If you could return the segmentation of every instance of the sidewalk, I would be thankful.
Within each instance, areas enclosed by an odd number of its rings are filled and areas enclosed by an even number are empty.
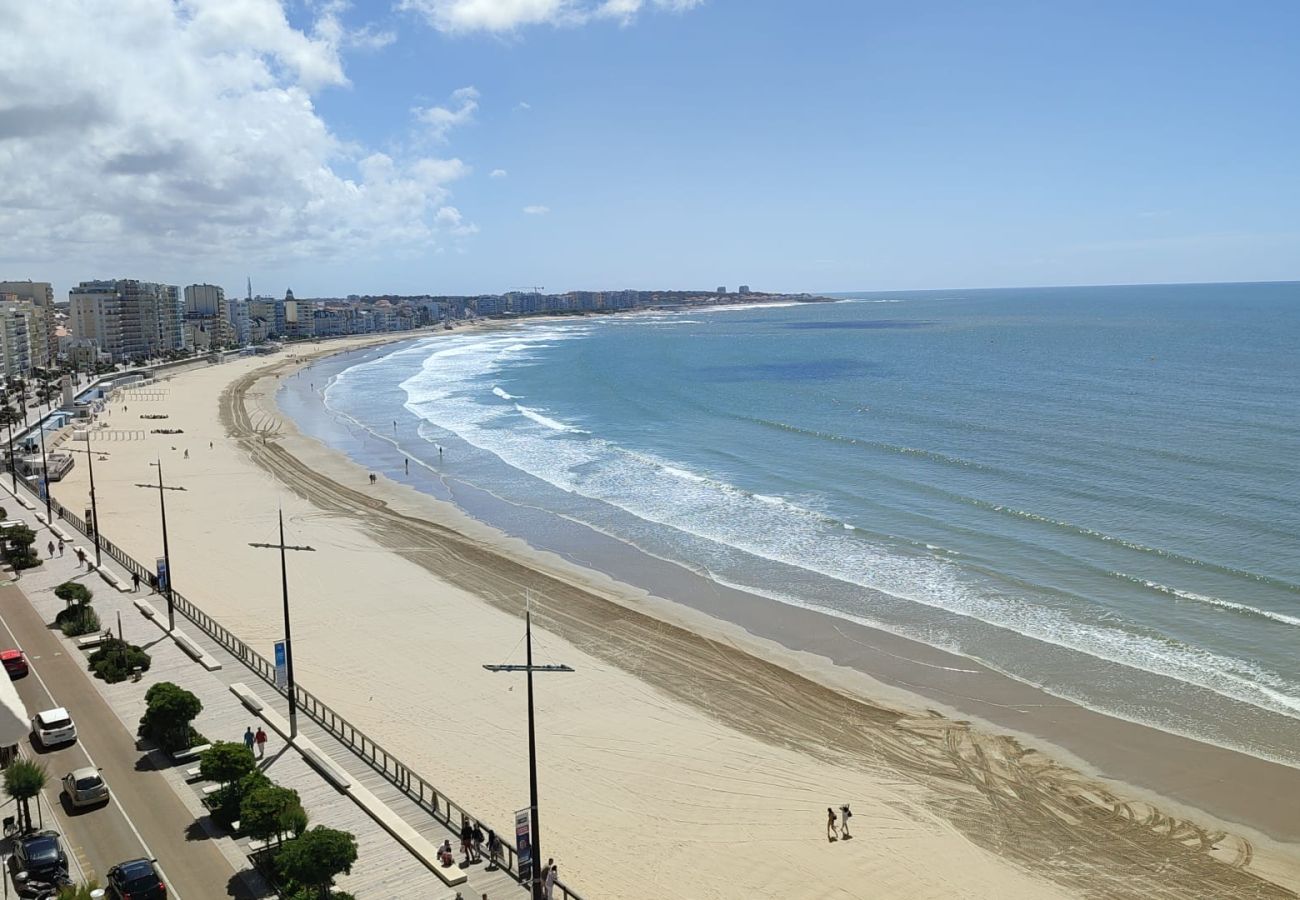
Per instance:
[[[93,679],[94,685],[132,735],[143,712],[145,691],[154,683],[171,680],[200,697],[204,707],[194,726],[211,740],[241,741],[245,728],[263,726],[270,736],[264,768],[276,783],[298,790],[312,823],[348,831],[357,837],[358,859],[351,874],[339,878],[336,885],[363,900],[412,897],[450,900],[459,892],[466,898],[521,898],[528,892],[503,871],[486,871],[484,864],[441,871],[465,882],[449,886],[403,844],[423,850],[448,838],[458,849],[459,838],[301,712],[298,717],[299,735],[315,746],[351,788],[343,791],[318,771],[297,747],[289,746],[277,732],[278,720],[287,719],[287,701],[243,664],[178,614],[176,627],[203,656],[202,665],[166,634],[166,600],[142,587],[139,594],[118,591],[93,569],[94,546],[68,526],[55,522],[55,533],[43,525],[44,507],[29,510],[13,497],[5,480],[0,500],[10,519],[23,519],[38,533],[35,545],[45,562],[40,568],[25,571],[17,582],[41,616],[50,622],[64,604],[52,594],[55,585],[74,578],[94,590],[94,604],[104,628],[118,629],[119,616],[126,639],[151,653],[152,667],[139,681],[108,685]],[[203,838],[214,840],[239,871],[252,868],[247,858],[249,840],[222,835],[201,804],[203,782],[186,782],[185,769],[197,763],[175,766],[160,760],[161,772],[197,819]],[[243,684],[267,709],[265,721],[249,710],[229,686]],[[48,540],[59,541],[58,531],[70,537],[63,558],[45,559]],[[125,587],[131,584],[129,575],[105,555],[103,564]],[[158,612],[156,622],[142,614],[136,600],[146,601]],[[360,804],[369,796],[388,808],[367,813]],[[60,637],[69,655],[86,656],[71,640]],[[79,546],[87,552],[88,566],[79,568],[74,550]],[[33,499],[24,491],[19,496],[31,503]]]

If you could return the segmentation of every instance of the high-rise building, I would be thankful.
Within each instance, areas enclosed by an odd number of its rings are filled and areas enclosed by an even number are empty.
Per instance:
[[[32,368],[32,325],[38,318],[34,305],[17,298],[14,293],[0,292],[0,366],[5,377],[27,376]]]
[[[227,317],[229,333],[235,346],[244,346],[250,342],[250,315],[249,304],[245,299],[237,298],[227,303]]]
[[[83,282],[69,292],[73,339],[90,340],[115,363],[146,358],[170,351],[183,349],[185,345],[185,314],[179,290],[177,286],[127,279]]]
[[[314,307],[312,302],[295,299],[291,290],[287,290],[283,303],[284,327],[283,336],[299,338],[315,336],[314,322]]]
[[[751,293],[750,286],[748,285],[740,285],[738,290],[739,294],[743,295],[747,295]]]
[[[718,286],[715,291],[716,294],[720,295],[724,295],[728,292],[725,286]]]
[[[223,287],[206,284],[187,285],[184,290],[186,343],[198,349],[206,349],[213,346],[225,346],[233,343],[226,300]]]
[[[30,303],[37,312],[31,338],[31,365],[40,369],[52,366],[58,355],[53,287],[49,282],[20,281],[0,281],[0,294],[14,294],[18,300]]]

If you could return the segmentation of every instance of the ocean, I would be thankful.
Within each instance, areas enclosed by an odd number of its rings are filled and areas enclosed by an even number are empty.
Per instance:
[[[702,309],[517,322],[493,332],[439,336],[329,359],[307,371],[333,417],[295,415],[296,399],[282,392],[281,404],[305,429],[374,469],[464,506],[473,514],[548,549],[546,520],[578,524],[731,587],[871,626],[951,651],[1095,710],[1289,764],[1300,765],[1300,365],[1300,283],[864,293],[843,295],[838,302]]]

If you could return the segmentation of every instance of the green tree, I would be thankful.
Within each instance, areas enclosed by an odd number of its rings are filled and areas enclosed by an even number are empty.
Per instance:
[[[170,682],[160,682],[150,687],[146,694],[146,711],[139,724],[138,733],[141,737],[151,739],[167,752],[182,750],[191,746],[194,733],[191,723],[202,710],[202,703],[194,694]]]
[[[200,772],[203,778],[223,785],[238,781],[256,768],[256,762],[252,752],[242,743],[216,741],[200,757]]]
[[[316,826],[283,846],[277,857],[278,866],[290,880],[300,885],[314,889],[318,898],[325,900],[330,897],[330,889],[336,876],[349,873],[357,858],[357,845],[355,837],[349,833],[320,826]]]
[[[305,831],[308,818],[297,791],[272,784],[268,784],[254,789],[244,795],[240,804],[240,815],[241,829],[252,838],[263,840],[275,839],[277,844],[281,843],[283,834],[291,833],[298,837]]]
[[[78,581],[67,581],[57,586],[54,590],[55,596],[65,601],[65,605],[70,606],[76,605],[81,606],[89,603],[93,597],[93,591],[86,585]]]
[[[43,790],[47,782],[47,773],[45,767],[26,759],[16,759],[4,770],[4,791],[18,802],[20,826],[24,831],[32,829],[29,801]]]
[[[32,545],[35,541],[36,536],[34,531],[25,525],[16,525],[8,528],[0,529],[0,552],[5,562],[9,564],[16,570],[36,567],[43,564],[38,553],[33,550]]]

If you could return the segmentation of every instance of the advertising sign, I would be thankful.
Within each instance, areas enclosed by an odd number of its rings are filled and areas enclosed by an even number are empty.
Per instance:
[[[156,566],[157,588],[159,593],[166,593],[169,589],[169,574],[167,566],[167,562],[165,558],[156,558]]]
[[[278,688],[285,689],[287,686],[287,665],[285,643],[284,641],[279,641],[274,643],[275,683]]]
[[[532,877],[532,852],[530,823],[531,819],[531,807],[516,812],[516,844],[518,855],[519,879],[526,883],[530,882]]]

